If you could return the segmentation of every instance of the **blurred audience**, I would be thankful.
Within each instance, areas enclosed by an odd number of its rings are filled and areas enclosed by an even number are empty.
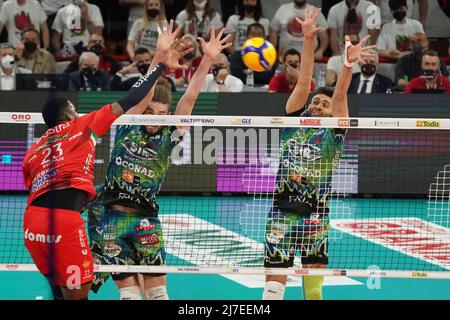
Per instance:
[[[248,72],[250,72],[243,62],[241,49],[233,53],[230,58],[230,66],[231,74],[239,79],[246,84],[247,76]],[[267,85],[273,77],[278,66],[278,61],[272,69],[267,71],[261,72],[253,72],[254,80],[254,85]],[[248,30],[246,31],[247,39],[256,38],[266,38],[265,29],[263,25],[259,23],[254,23],[248,26]]]
[[[442,76],[440,71],[440,67],[441,62],[436,51],[428,50],[422,55],[421,64],[421,75],[411,80],[406,87],[405,94],[416,93],[450,93],[450,83],[446,76]]]
[[[79,59],[79,70],[69,73],[69,90],[74,91],[109,91],[111,88],[111,83],[110,78],[108,74],[98,69],[99,65],[99,57],[95,53],[91,52],[83,52]]]
[[[43,47],[48,48],[50,43],[49,38],[49,30],[46,21],[47,17],[40,3],[35,0],[8,0],[2,6],[0,12],[0,33],[5,26],[8,32],[8,43],[15,47],[18,45],[21,40],[22,32],[27,29],[33,28],[42,33]]]
[[[220,30],[223,26],[221,16],[217,11],[212,8],[209,0],[188,0],[187,4],[185,9],[178,14],[176,18],[176,23],[184,28],[184,34],[191,34],[197,37],[203,37],[206,41],[209,37],[212,24],[215,26],[216,30]]]
[[[419,19],[420,23],[424,26],[426,25],[428,10],[428,0],[407,0],[407,18],[413,18],[414,7],[417,3],[418,9]],[[381,21],[383,25],[387,23],[392,21],[392,15],[388,0],[368,0],[380,7],[381,15]]]
[[[47,16],[47,26],[50,31],[57,12],[60,8],[69,4],[73,1],[71,0],[40,0],[40,2],[44,11]]]
[[[54,57],[51,53],[44,49],[40,48],[40,35],[38,31],[34,29],[27,29],[22,34],[22,39],[19,43],[16,48],[16,52],[18,59],[17,66],[31,70],[34,74],[41,74],[56,73],[56,65]]]
[[[158,26],[162,25],[163,21],[167,21],[165,13],[164,4],[161,0],[146,0],[144,3],[145,10],[142,19],[137,19],[133,24],[128,36],[127,47],[127,52],[130,58],[133,59],[134,52],[136,48],[146,48],[150,51],[155,51],[158,37]]]
[[[416,33],[410,37],[410,49],[412,53],[401,58],[397,62],[395,69],[395,73],[394,82],[398,90],[404,90],[408,82],[408,81],[421,75],[422,73],[422,64],[421,64],[423,53],[429,49],[429,43],[428,39],[425,34],[421,33]],[[442,59],[440,62],[440,71],[443,76],[447,76],[449,75],[446,64]]]
[[[300,53],[294,49],[290,49],[284,52],[283,62],[286,71],[280,73],[272,78],[269,84],[269,93],[290,93],[293,91],[298,80],[300,67],[301,57]],[[312,79],[310,91],[315,91],[315,84]]]
[[[135,21],[139,19],[143,18],[144,12],[144,6],[145,0],[118,0],[119,5],[129,9],[129,13],[127,27],[127,33],[128,35]]]
[[[394,59],[398,59],[411,53],[409,44],[410,36],[416,33],[425,33],[421,23],[418,21],[407,17],[408,6],[407,5],[407,0],[389,0],[389,6],[394,20],[387,23],[382,27],[380,35],[377,42],[377,49],[379,50],[380,56]]]
[[[230,74],[228,58],[223,54],[219,54],[219,56],[212,61],[211,69],[212,73],[208,74],[205,80],[204,84],[202,88],[202,92],[242,92],[244,84],[240,79]]]
[[[263,30],[264,38],[269,34],[269,20],[263,16],[262,11],[261,0],[238,0],[238,14],[230,16],[227,22],[226,27],[227,33],[232,35],[232,40],[233,45],[228,49],[231,53],[236,50],[240,50],[242,46],[247,39],[247,32],[248,26],[256,22],[261,24],[263,26]]]
[[[368,27],[366,22],[371,21],[380,21],[381,17],[377,16],[377,12],[373,13],[367,9],[374,4],[365,0],[346,0],[340,2],[332,7],[329,12],[327,21],[330,35],[330,45],[333,55],[340,55],[343,51],[344,35],[351,34],[358,34],[359,38],[362,39],[367,35],[371,35],[370,41],[365,44],[376,44],[380,31],[380,26],[375,24]]]
[[[366,94],[387,93],[391,93],[393,89],[394,85],[392,80],[384,76],[377,73],[379,61],[378,51],[371,49],[365,52],[374,56],[372,57],[368,57],[359,62],[361,72],[353,75],[351,83],[348,92],[356,94]]]
[[[102,16],[99,7],[93,4],[87,3],[87,0],[72,0],[72,3],[58,10],[52,28],[53,32],[52,39],[52,44],[56,55],[65,56],[70,56],[78,54],[82,52],[82,48],[88,44],[90,34],[102,34],[104,25]],[[67,22],[72,21],[71,24]]]
[[[296,0],[293,2],[281,5],[273,18],[270,25],[270,34],[269,39],[272,44],[277,47],[279,55],[283,55],[285,50],[293,49],[300,50],[300,54],[302,51],[304,38],[301,25],[296,20],[297,16],[302,19],[305,17],[305,12],[312,6],[305,0]],[[318,37],[320,44],[317,48],[315,54],[315,60],[318,61],[322,60],[325,51],[329,44],[329,39],[327,31],[328,25],[326,19],[321,12],[319,18],[317,21],[317,26],[326,30],[318,33]]]
[[[329,58],[326,69],[325,85],[330,87],[334,87],[336,83],[338,75],[340,74],[341,70],[344,65],[344,55],[337,55]],[[349,34],[350,40],[353,45],[357,45],[360,40],[357,34]],[[358,63],[354,63],[352,69],[352,74],[358,73],[361,71]]]
[[[19,67],[16,64],[15,48],[8,43],[2,43],[0,46],[0,90],[5,91],[15,90],[16,86],[16,74],[32,74],[31,70]]]

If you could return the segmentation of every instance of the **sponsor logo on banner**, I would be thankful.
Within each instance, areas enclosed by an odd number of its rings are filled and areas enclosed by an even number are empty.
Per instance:
[[[431,127],[436,128],[440,127],[440,121],[436,120],[417,120],[416,123],[416,127]]]
[[[346,270],[333,270],[333,275],[336,276],[346,276],[347,273]]]
[[[251,118],[236,118],[232,120],[232,124],[236,125],[245,124],[251,124]]]
[[[302,126],[310,126],[308,127],[315,126],[321,126],[321,119],[300,119],[299,124]]]
[[[177,270],[179,272],[199,272],[200,270],[199,268],[193,267],[178,267]]]
[[[359,123],[359,120],[357,119],[350,119],[350,126],[353,127],[358,127]]]
[[[12,120],[18,122],[25,122],[30,121],[32,117],[31,114],[12,114],[11,117]]]
[[[338,122],[338,126],[341,127],[349,127],[350,125],[350,119],[339,119]]]
[[[295,269],[295,274],[300,275],[307,275],[309,274],[309,270],[303,269]]]
[[[273,124],[281,124],[283,123],[283,119],[280,117],[272,117],[270,122]]]
[[[370,277],[378,277],[387,276],[387,273],[384,271],[371,271],[369,274]]]
[[[392,121],[386,120],[376,120],[374,124],[375,124],[376,127],[398,127],[400,126],[400,122],[399,121],[391,120]]]
[[[212,118],[180,118],[180,122],[182,123],[191,124],[211,124],[215,122],[216,121]]]
[[[425,272],[412,272],[412,277],[417,277],[424,278],[428,277],[428,274]]]
[[[6,266],[6,270],[11,271],[17,270],[19,269],[19,265],[17,264],[7,264]]]

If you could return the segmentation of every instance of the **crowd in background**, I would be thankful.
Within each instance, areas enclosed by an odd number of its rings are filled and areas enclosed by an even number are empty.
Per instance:
[[[316,67],[315,80],[311,84],[311,91],[320,86],[334,86],[343,64],[344,35],[350,35],[352,43],[358,43],[365,35],[371,35],[370,42],[377,45],[377,50],[373,50],[373,57],[354,65],[350,94],[402,92],[407,93],[450,93],[449,73],[446,61],[450,61],[450,1],[420,0],[345,0],[339,1],[273,0],[117,0],[123,10],[128,10],[128,20],[124,23],[105,18],[108,2],[80,0],[0,0],[0,27],[2,42],[0,46],[0,90],[19,90],[18,80],[41,75],[59,74],[67,79],[68,89],[75,91],[126,91],[142,75],[146,73],[152,59],[158,37],[157,27],[170,18],[183,27],[183,41],[196,49],[181,61],[189,67],[185,70],[166,70],[165,76],[173,91],[185,88],[198,67],[202,53],[196,37],[209,38],[212,25],[218,30],[225,27],[227,33],[232,35],[232,46],[215,60],[203,88],[204,92],[236,92],[256,88],[273,93],[288,93],[292,91],[298,79],[303,43],[301,25],[296,22],[295,17],[303,18],[306,10],[311,6],[322,7],[317,25],[325,30],[318,34],[315,53]],[[244,65],[241,56],[241,49],[245,41],[254,37],[264,37],[277,48],[278,60],[270,71],[253,72]],[[121,42],[114,38],[114,25],[122,23],[128,37]],[[119,51],[122,42],[123,52]]]

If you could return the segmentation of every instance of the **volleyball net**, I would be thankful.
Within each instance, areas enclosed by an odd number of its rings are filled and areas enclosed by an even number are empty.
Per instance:
[[[208,116],[122,116],[113,125],[110,132],[97,141],[95,168],[95,185],[100,186],[104,184],[114,142],[120,126],[144,126],[179,127],[184,137],[170,149],[169,168],[156,199],[159,209],[160,226],[147,216],[139,215],[112,223],[101,224],[104,206],[93,206],[83,212],[91,242],[111,263],[98,264],[95,270],[105,272],[132,272],[269,274],[380,277],[450,278],[450,119],[326,118]],[[22,176],[22,161],[27,149],[47,130],[39,113],[0,113],[0,271],[31,271],[36,269],[24,245],[23,215],[26,205],[27,195]],[[148,180],[160,174],[158,165],[142,165],[154,155],[154,140],[165,138],[159,135],[136,144],[131,141],[122,143],[125,155],[113,158],[115,165],[122,167],[122,181],[128,188],[138,188],[142,179]],[[163,247],[164,265],[154,265],[148,260],[124,258],[124,244],[133,251],[143,255]],[[303,267],[310,256],[327,257],[328,264],[326,269],[308,269]],[[280,260],[294,260],[293,267],[277,268]],[[140,156],[144,161],[132,162],[126,153]],[[42,235],[27,234],[28,239],[43,240]],[[275,264],[264,267],[265,260],[274,260]]]

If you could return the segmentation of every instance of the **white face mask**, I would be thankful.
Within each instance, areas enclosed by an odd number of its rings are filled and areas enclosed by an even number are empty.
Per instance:
[[[207,1],[208,0],[203,0],[205,1],[199,2],[194,1],[194,4],[196,8],[196,10],[203,10],[205,8]]]
[[[7,69],[11,69],[13,68],[15,63],[15,59],[14,57],[10,55],[7,55],[3,57],[0,62],[3,68]]]

